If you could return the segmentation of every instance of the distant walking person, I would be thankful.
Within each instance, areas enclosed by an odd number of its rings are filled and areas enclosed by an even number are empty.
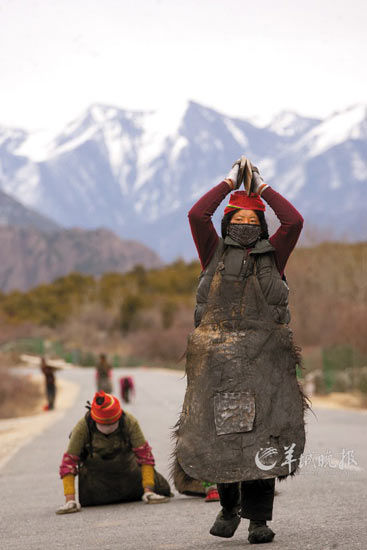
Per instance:
[[[56,392],[55,369],[48,365],[47,365],[46,361],[44,357],[41,357],[41,370],[45,377],[45,385],[47,401],[47,405],[45,406],[45,410],[53,410],[55,401]]]
[[[131,399],[131,394],[135,394],[135,387],[133,378],[131,376],[127,376],[125,377],[121,377],[120,380],[120,387],[121,397],[124,403],[129,403]]]
[[[63,483],[66,502],[55,513],[62,514],[77,512],[81,506],[89,506],[141,500],[147,504],[167,503],[171,494],[169,482],[154,469],[155,462],[151,448],[146,440],[136,419],[130,414],[122,410],[118,398],[102,391],[95,394],[90,410],[76,425],[72,431],[67,451],[64,455],[60,467],[60,473]],[[79,505],[75,497],[75,475],[79,476]]]
[[[106,354],[101,353],[99,357],[99,361],[96,368],[97,388],[98,391],[104,391],[107,393],[112,393],[112,369],[110,365],[107,360]]]

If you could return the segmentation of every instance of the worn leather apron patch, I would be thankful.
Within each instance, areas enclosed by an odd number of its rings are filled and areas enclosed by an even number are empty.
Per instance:
[[[221,392],[214,396],[214,417],[217,435],[221,435],[235,433],[247,432],[252,430],[255,417],[255,400],[254,395],[250,392],[242,391],[236,392]]]

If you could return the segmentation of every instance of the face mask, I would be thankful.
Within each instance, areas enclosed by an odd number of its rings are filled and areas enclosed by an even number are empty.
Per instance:
[[[109,425],[96,423],[97,430],[104,434],[107,435],[108,435],[115,431],[118,427],[119,422],[115,422],[115,423]]]
[[[229,223],[227,231],[227,235],[231,237],[235,241],[245,247],[251,246],[253,244],[260,238],[261,232],[261,226],[253,224],[243,224]]]

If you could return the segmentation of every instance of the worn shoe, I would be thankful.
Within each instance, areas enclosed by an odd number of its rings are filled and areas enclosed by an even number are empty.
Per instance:
[[[205,502],[216,502],[220,500],[219,494],[217,488],[213,487],[208,490],[205,500]]]
[[[262,521],[251,521],[248,529],[249,531],[248,541],[252,544],[258,544],[272,542],[275,534],[266,524],[266,520]]]
[[[81,508],[81,505],[75,501],[68,501],[57,509],[55,513],[59,515],[64,514],[68,514],[72,513],[79,512]]]
[[[210,535],[226,538],[231,538],[234,534],[241,520],[238,514],[237,510],[231,511],[226,510],[223,508],[219,513],[210,531]]]
[[[155,492],[145,492],[142,497],[143,502],[147,504],[158,504],[165,503],[170,501],[170,497],[168,497],[154,493]]]

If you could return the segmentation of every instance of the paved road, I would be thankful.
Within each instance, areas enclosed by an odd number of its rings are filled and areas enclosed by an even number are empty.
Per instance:
[[[59,517],[53,512],[63,501],[62,486],[58,477],[58,466],[66,445],[68,434],[76,422],[84,413],[83,404],[94,394],[94,380],[92,372],[79,370],[64,375],[81,385],[80,399],[62,418],[18,452],[0,473],[0,520],[1,526],[0,547],[9,550],[52,550],[57,549],[120,550],[237,549],[251,546],[247,542],[247,523],[244,519],[233,539],[220,539],[210,536],[208,531],[219,509],[219,503],[205,503],[200,499],[177,495],[167,505],[147,506],[140,502],[83,509],[81,513]],[[296,478],[279,484],[274,509],[274,520],[271,525],[277,534],[270,548],[282,550],[328,550],[342,548],[366,550],[367,546],[367,414],[355,412],[318,410],[316,419],[309,415],[307,456],[309,463]],[[168,475],[170,448],[170,428],[176,421],[185,386],[185,380],[176,373],[138,369],[132,371],[137,384],[137,400],[129,409],[139,420],[146,435],[153,447],[158,469],[164,474]],[[325,458],[326,466],[321,467],[314,461],[320,455]],[[341,462],[344,448],[346,458]]]

